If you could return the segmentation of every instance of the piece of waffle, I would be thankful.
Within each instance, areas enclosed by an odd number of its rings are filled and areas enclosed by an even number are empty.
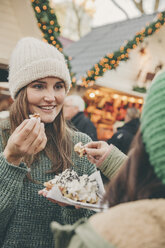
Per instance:
[[[84,147],[82,143],[83,142],[81,142],[77,143],[74,147],[74,151],[80,156],[78,157],[81,157],[86,154],[85,148]]]
[[[29,117],[31,119],[39,119],[40,121],[40,114],[38,113],[33,113],[35,114],[30,114]]]

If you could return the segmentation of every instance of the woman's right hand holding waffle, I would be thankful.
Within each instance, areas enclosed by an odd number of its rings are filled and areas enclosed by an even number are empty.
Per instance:
[[[13,164],[15,165],[19,165],[23,157],[27,155],[33,155],[39,152],[44,149],[45,145],[46,147],[47,140],[43,123],[40,123],[40,121],[36,119],[25,119],[15,130],[10,137],[8,141],[3,154],[8,162]]]

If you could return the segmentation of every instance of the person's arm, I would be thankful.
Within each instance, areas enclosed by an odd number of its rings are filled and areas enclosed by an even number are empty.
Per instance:
[[[19,198],[21,190],[23,186],[23,181],[28,171],[28,170],[25,165],[26,164],[21,163],[20,166],[15,166],[7,162],[3,154],[4,153],[0,153],[0,221],[0,240],[2,240],[4,235],[5,229],[15,209],[15,207]]]
[[[112,147],[109,153],[102,163],[99,168],[104,175],[108,178],[111,179],[116,173],[125,161],[126,161],[127,157],[127,156],[116,147],[112,145]]]
[[[87,157],[92,163],[96,164],[96,165],[107,178],[111,179],[111,178],[124,162],[126,159],[128,157],[117,148],[111,144],[112,145],[108,145],[106,142],[102,141],[97,141],[99,142],[91,142],[85,145],[85,150],[87,154]]]
[[[35,120],[24,120],[15,130],[8,139],[6,146],[4,148],[4,138],[3,134],[4,130],[0,129],[0,221],[0,241],[4,234],[6,226],[9,222],[16,205],[19,199],[20,195],[23,185],[23,181],[25,177],[28,172],[27,166],[23,163],[21,163],[23,157],[27,155],[31,155],[36,153],[45,147],[46,141],[43,125]],[[36,135],[38,130],[38,136]]]

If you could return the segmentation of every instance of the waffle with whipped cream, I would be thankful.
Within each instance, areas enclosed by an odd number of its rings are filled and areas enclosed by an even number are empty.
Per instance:
[[[60,174],[55,176],[55,178],[49,181],[44,183],[44,185],[48,191],[51,190],[54,185],[58,186],[61,192],[64,197],[69,198],[75,201],[86,203],[96,204],[98,201],[98,192],[99,190],[97,181],[94,179],[90,179],[88,175],[86,175],[78,176],[76,172],[71,169],[67,169]]]

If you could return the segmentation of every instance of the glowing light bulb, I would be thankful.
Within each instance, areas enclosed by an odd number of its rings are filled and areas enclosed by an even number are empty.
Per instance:
[[[119,96],[120,95],[114,94],[113,97],[115,99],[117,99]]]
[[[95,93],[91,92],[89,95],[90,98],[94,98],[95,97]]]
[[[135,98],[131,97],[130,100],[130,102],[134,103],[135,102]]]
[[[138,99],[138,103],[141,104],[143,103],[143,99]]]
[[[123,101],[127,100],[127,96],[123,96],[122,99]]]

